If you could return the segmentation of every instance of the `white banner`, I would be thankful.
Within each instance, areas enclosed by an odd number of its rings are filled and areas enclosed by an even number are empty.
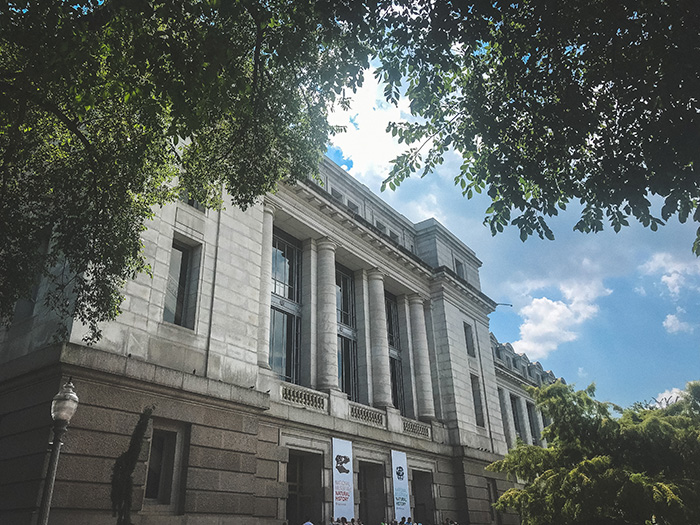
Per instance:
[[[407,460],[405,452],[395,451],[392,450],[392,471],[394,496],[395,520],[400,521],[404,518],[410,517],[410,505]]]
[[[354,503],[354,484],[352,450],[352,442],[336,438],[332,438],[333,458],[333,516],[335,520],[345,517],[348,522],[355,516]]]

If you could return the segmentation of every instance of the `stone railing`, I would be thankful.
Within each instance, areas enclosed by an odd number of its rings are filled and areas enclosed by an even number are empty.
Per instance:
[[[302,406],[314,410],[327,413],[328,409],[327,395],[317,391],[288,383],[283,383],[281,387],[281,399],[295,405]]]
[[[350,419],[374,426],[384,428],[385,426],[385,415],[384,411],[364,405],[353,403],[349,403],[350,411]]]
[[[403,418],[403,431],[405,434],[409,434],[427,439],[431,439],[431,429],[430,425],[414,420]]]

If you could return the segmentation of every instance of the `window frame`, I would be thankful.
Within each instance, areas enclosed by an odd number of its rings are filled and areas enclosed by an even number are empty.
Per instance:
[[[268,365],[282,380],[296,384],[301,382],[301,366],[300,349],[301,345],[302,307],[301,301],[302,293],[302,245],[300,241],[275,227],[273,231],[272,248],[273,252],[271,273],[272,287],[270,301],[270,325]],[[284,322],[284,327],[280,328],[284,333],[282,340],[274,336],[278,333],[278,322]],[[287,272],[278,272],[277,265],[287,260]]]
[[[202,264],[202,245],[176,233],[173,237],[171,248],[163,307],[163,321],[191,330],[195,330],[197,318],[197,305],[199,297],[199,282]],[[174,264],[178,264],[177,281],[174,275]],[[181,255],[178,262],[173,258],[178,251]],[[170,297],[174,297],[174,305],[168,303],[173,301]],[[176,288],[175,296],[170,292]],[[178,285],[172,285],[176,280]]]
[[[471,387],[472,391],[472,397],[474,405],[475,419],[476,425],[481,428],[486,428],[485,414],[484,412],[483,397],[481,389],[481,382],[478,376],[474,374],[470,374]]]
[[[175,421],[153,418],[148,443],[148,456],[146,462],[146,478],[144,482],[143,503],[143,512],[152,513],[178,515],[184,514],[184,504],[190,428],[187,424]],[[153,457],[154,436],[156,433],[169,434],[174,441],[172,445],[172,458],[169,458],[169,490],[167,499],[161,493],[155,498],[148,497],[149,489],[149,479]],[[158,483],[163,484],[162,478]]]

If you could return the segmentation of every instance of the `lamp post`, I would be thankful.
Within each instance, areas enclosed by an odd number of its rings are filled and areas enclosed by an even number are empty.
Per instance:
[[[51,407],[51,415],[53,422],[53,440],[51,444],[51,454],[43,491],[42,500],[39,517],[38,525],[47,525],[53,492],[58,463],[59,456],[62,443],[62,438],[66,431],[69,423],[77,408],[79,400],[74,390],[74,386],[70,377],[53,399]]]

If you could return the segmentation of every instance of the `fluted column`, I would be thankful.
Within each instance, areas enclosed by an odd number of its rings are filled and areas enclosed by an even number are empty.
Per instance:
[[[339,390],[337,346],[337,315],[335,251],[337,246],[329,239],[325,238],[317,242],[317,272],[318,277],[317,292],[317,381],[319,390]]]
[[[269,369],[270,314],[272,285],[272,265],[273,225],[275,208],[265,203],[263,213],[262,248],[259,299],[258,359],[259,366]]]
[[[370,327],[371,361],[373,382],[373,404],[378,407],[392,407],[391,380],[385,298],[383,275],[377,268],[368,272]]]
[[[527,404],[526,400],[522,397],[518,396],[516,401],[518,402],[522,420],[522,440],[527,444],[533,444],[533,437],[531,431],[530,424],[530,420],[527,408]]]
[[[427,334],[423,304],[423,299],[418,295],[413,295],[408,298],[413,354],[415,368],[416,390],[418,409],[418,418],[422,420],[435,420],[435,414],[428,344]]]
[[[501,409],[501,413],[507,445],[509,449],[514,447],[517,441],[517,437],[512,407],[509,393],[498,387],[499,400]]]

